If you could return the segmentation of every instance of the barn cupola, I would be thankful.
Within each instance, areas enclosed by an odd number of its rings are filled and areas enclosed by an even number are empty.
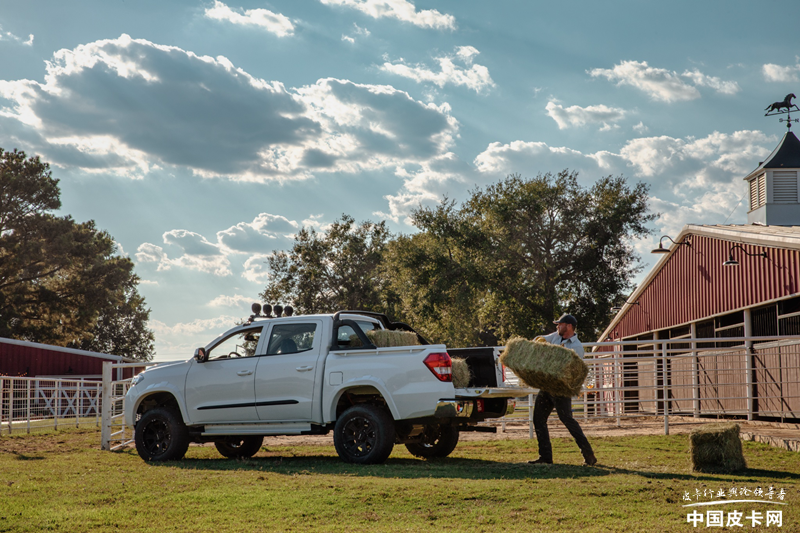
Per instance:
[[[775,149],[757,168],[744,178],[748,183],[749,208],[748,215],[748,224],[758,224],[784,226],[800,226],[800,200],[798,182],[800,171],[800,141],[790,129]]]

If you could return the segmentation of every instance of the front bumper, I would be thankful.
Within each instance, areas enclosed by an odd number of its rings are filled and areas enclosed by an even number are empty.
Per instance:
[[[471,417],[474,407],[473,402],[460,400],[439,400],[434,415],[437,418],[467,418]]]

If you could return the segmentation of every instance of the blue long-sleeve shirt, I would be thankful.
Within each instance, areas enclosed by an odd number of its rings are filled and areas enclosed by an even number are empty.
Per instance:
[[[556,332],[551,333],[551,334],[543,336],[544,340],[551,344],[557,344],[565,347],[574,350],[581,359],[584,359],[585,351],[581,343],[576,334],[568,339],[564,339]]]

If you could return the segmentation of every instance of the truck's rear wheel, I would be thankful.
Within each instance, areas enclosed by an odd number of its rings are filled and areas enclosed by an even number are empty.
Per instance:
[[[440,458],[448,456],[456,448],[459,438],[459,431],[455,426],[443,425],[438,426],[427,426],[424,431],[420,442],[416,443],[409,443],[405,446],[412,455],[423,458]]]
[[[189,443],[188,431],[179,414],[172,409],[161,407],[146,411],[137,424],[135,430],[135,446],[140,457],[146,461],[153,461],[157,462],[182,459],[188,449]]]
[[[260,450],[263,443],[263,436],[246,436],[244,437],[228,437],[221,441],[216,441],[215,446],[221,455],[228,458],[248,458],[253,456]]]
[[[334,426],[334,444],[339,457],[346,462],[360,464],[376,464],[384,462],[390,455],[394,445],[395,433],[393,420],[389,414],[377,406],[363,404],[351,407],[342,413]]]

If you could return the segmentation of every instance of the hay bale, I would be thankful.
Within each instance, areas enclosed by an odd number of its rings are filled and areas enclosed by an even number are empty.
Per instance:
[[[693,471],[707,473],[732,473],[746,468],[746,463],[743,454],[741,442],[739,437],[740,427],[737,423],[715,423],[704,425],[692,431],[690,435],[690,448]]]
[[[369,330],[364,333],[377,348],[410,346],[415,345],[419,345],[418,334],[408,331],[386,330]],[[356,334],[350,336],[350,346],[355,347],[362,346],[362,342]]]
[[[502,364],[509,368],[525,383],[531,387],[538,388],[556,396],[574,396],[580,393],[582,385],[588,374],[588,367],[574,351],[558,345],[549,344],[541,338],[532,341],[516,337],[508,340],[504,353],[499,357]]]
[[[469,384],[472,378],[471,371],[465,359],[461,358],[451,358],[452,362],[452,380],[454,388],[466,388]]]

